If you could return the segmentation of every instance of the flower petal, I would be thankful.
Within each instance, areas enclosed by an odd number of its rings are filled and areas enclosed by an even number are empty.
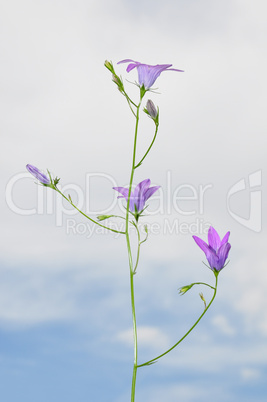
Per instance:
[[[126,62],[132,62],[136,63],[134,60],[130,59],[125,59],[120,61],[116,64],[128,63]]]
[[[129,72],[140,64],[140,63],[133,61],[135,60],[128,59],[124,59],[126,60],[123,60],[117,63],[118,64],[130,62],[131,63],[127,66],[126,71]]]
[[[206,253],[206,257],[209,263],[211,269],[213,270],[215,269],[216,271],[220,269],[219,266],[219,259],[215,252],[211,249],[208,249],[210,250]]]
[[[219,248],[221,244],[221,241],[219,236],[216,230],[215,230],[211,225],[208,232],[208,241],[210,246],[216,253]]]
[[[149,89],[154,83],[161,73],[169,67],[173,65],[169,64],[163,65],[157,65],[153,66],[144,64],[139,64],[137,67],[138,71],[139,83],[140,85],[144,85],[146,89]]]
[[[137,63],[131,63],[127,66],[126,71],[129,72],[134,69],[134,68],[139,66],[139,64]]]
[[[230,243],[224,243],[219,249],[217,255],[218,255],[219,263],[219,268],[217,269],[222,269],[225,264],[225,262],[228,257],[229,252],[231,248],[231,247]]]
[[[137,211],[139,212],[144,208],[145,204],[144,192],[149,188],[151,182],[150,179],[146,179],[141,182],[136,186],[132,196],[131,198],[134,205],[136,205]]]
[[[145,202],[162,186],[153,186],[146,190],[144,196]]]
[[[228,231],[224,237],[221,242],[221,246],[222,245],[228,242],[229,237],[230,235],[230,231]]]
[[[117,191],[123,195],[121,196],[118,196],[118,198],[123,198],[121,197],[123,196],[127,201],[128,197],[129,189],[124,187],[113,187],[113,189]]]
[[[195,241],[197,244],[202,250],[206,255],[211,251],[207,243],[205,242],[200,238],[196,236],[192,236]]]

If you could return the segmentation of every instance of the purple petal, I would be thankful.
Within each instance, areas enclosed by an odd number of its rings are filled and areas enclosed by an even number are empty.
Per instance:
[[[145,204],[144,191],[146,191],[147,188],[149,188],[151,182],[150,179],[146,179],[138,184],[133,192],[132,199],[133,207],[134,209],[134,205],[136,205],[137,211],[140,212],[144,208]]]
[[[126,63],[128,62],[132,62],[136,63],[134,60],[130,59],[125,59],[120,61],[116,64]]]
[[[206,253],[206,257],[212,270],[214,270],[215,269],[216,271],[221,268],[219,268],[219,259],[215,252],[213,250],[209,249],[210,250]]]
[[[158,189],[162,186],[155,186],[151,187],[148,189],[146,191],[144,195],[145,203]]]
[[[229,237],[230,235],[230,231],[228,231],[224,237],[221,242],[221,246],[222,245],[228,242]]]
[[[129,72],[139,65],[140,63],[134,61],[130,59],[127,59],[123,60],[117,63],[118,64],[129,62],[131,63],[127,66],[126,71]]]
[[[197,244],[202,250],[206,255],[211,251],[209,247],[206,242],[205,242],[200,238],[196,236],[192,236],[195,241]]]
[[[225,264],[225,262],[228,257],[229,252],[231,248],[231,247],[230,243],[224,243],[219,249],[217,255],[218,255],[219,263],[219,269],[222,269]]]
[[[221,241],[219,236],[216,230],[215,230],[211,225],[208,232],[208,241],[210,246],[216,253],[219,248],[221,244]]]
[[[143,194],[149,187],[151,183],[151,180],[150,179],[146,179],[144,180],[137,185],[136,188],[140,189],[138,191],[141,193],[139,194]]]
[[[138,64],[137,64],[132,63],[128,65],[126,71],[129,72],[135,68],[138,67]]]
[[[36,167],[32,165],[28,164],[27,163],[26,167],[29,172],[39,181],[43,184],[50,184],[50,179],[44,174]]]
[[[114,187],[112,188],[122,194],[122,196],[118,196],[118,198],[122,198],[123,196],[127,201],[128,197],[129,189],[122,187]]]
[[[144,64],[141,64],[137,66],[138,71],[139,83],[141,85],[143,85],[148,89],[152,86],[161,73],[169,67],[172,65],[170,64],[153,66]]]

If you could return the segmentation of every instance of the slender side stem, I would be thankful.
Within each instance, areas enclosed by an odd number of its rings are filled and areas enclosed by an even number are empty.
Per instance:
[[[133,109],[132,106],[133,104],[136,108],[138,107],[129,97],[126,93],[125,91],[124,93],[123,93],[127,101],[130,108],[130,109],[135,117],[136,117],[136,114]]]
[[[134,275],[136,272],[137,267],[139,262],[140,252],[140,234],[138,229],[137,226],[136,226],[138,238],[138,243],[137,254],[135,266],[133,270]]]
[[[94,223],[108,230],[112,231],[116,233],[125,234],[125,232],[119,231],[116,230],[108,227],[104,225],[103,225],[96,221],[91,218],[83,212],[77,207],[73,204],[71,200],[70,200],[56,187],[53,188],[67,201],[80,213],[88,219]]]
[[[133,222],[132,223],[135,228],[136,228],[138,239],[138,243],[137,254],[135,266],[133,270],[134,275],[136,272],[136,270],[138,266],[140,254],[140,250],[141,244],[145,242],[146,241],[148,237],[148,232],[144,240],[141,241],[140,231],[139,230],[137,225]]]
[[[138,367],[140,367],[152,364],[160,358],[167,354],[168,353],[181,343],[189,334],[195,327],[206,313],[209,308],[214,300],[217,292],[218,277],[218,273],[214,271],[215,276],[216,280],[213,297],[212,298],[210,302],[196,322],[194,324],[180,340],[176,343],[169,349],[165,352],[153,359],[148,361],[147,362],[137,366]]]
[[[134,361],[132,379],[131,398],[131,402],[135,402],[135,388],[136,384],[137,364],[138,351],[137,346],[137,339],[136,316],[135,311],[134,288],[134,278],[133,280],[134,275],[133,262],[130,242],[129,231],[129,213],[130,199],[132,188],[134,173],[136,154],[137,138],[139,119],[139,114],[142,98],[140,95],[140,101],[137,107],[136,114],[136,120],[134,141],[132,165],[130,178],[128,198],[127,202],[126,215],[126,226],[125,230],[127,246],[129,263],[130,273],[130,279],[131,301],[132,314],[133,326],[134,348]]]
[[[135,165],[135,169],[141,165],[143,161],[144,160],[151,149],[155,141],[157,135],[159,124],[156,124],[156,128],[154,136],[150,145],[146,152],[140,161]]]
[[[209,287],[213,289],[214,291],[215,289],[216,288],[206,283],[201,282],[197,282],[193,284],[196,285],[204,285]]]

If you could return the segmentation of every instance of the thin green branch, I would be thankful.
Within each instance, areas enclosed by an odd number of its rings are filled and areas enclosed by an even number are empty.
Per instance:
[[[141,244],[145,242],[146,241],[148,237],[148,232],[146,235],[145,239],[141,241],[140,241],[141,239],[140,232],[137,225],[133,222],[131,223],[135,226],[137,233],[138,239],[138,243],[137,254],[135,268],[134,266],[133,272],[135,275],[139,261],[140,253],[140,248]]]
[[[154,136],[150,145],[146,152],[140,161],[135,165],[134,169],[135,169],[141,165],[143,161],[146,157],[150,151],[155,141],[158,131],[159,124],[156,124],[156,128]]]
[[[182,342],[189,334],[195,327],[206,313],[214,300],[217,292],[218,276],[218,272],[214,271],[216,281],[214,289],[214,293],[212,298],[210,302],[204,311],[200,316],[196,322],[194,324],[181,339],[177,342],[169,349],[165,352],[153,359],[148,361],[147,362],[137,366],[137,367],[141,367],[153,364],[154,363],[159,359],[167,354]]]
[[[201,282],[197,282],[193,284],[196,285],[205,285],[213,289],[214,291],[215,289],[216,288],[206,283]]]
[[[70,204],[80,213],[85,217],[94,223],[106,229],[116,233],[122,234],[126,234],[125,232],[119,231],[116,230],[108,227],[104,225],[103,225],[91,218],[83,212],[76,206],[73,203],[70,199],[68,199],[55,185],[54,189]]]

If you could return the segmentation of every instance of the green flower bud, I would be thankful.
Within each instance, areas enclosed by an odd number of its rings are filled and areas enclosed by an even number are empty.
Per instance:
[[[101,215],[96,218],[100,221],[102,221],[109,218],[113,216],[114,215]]]
[[[113,73],[114,73],[114,68],[112,62],[110,62],[106,60],[104,64],[104,65],[107,69]]]
[[[119,77],[115,74],[113,74],[112,78],[113,82],[117,85],[119,91],[122,92],[124,91],[124,88],[123,83],[120,77]]]
[[[184,295],[187,291],[191,289],[194,284],[189,284],[191,285],[182,286],[184,287],[179,288],[179,293],[182,295]]]

